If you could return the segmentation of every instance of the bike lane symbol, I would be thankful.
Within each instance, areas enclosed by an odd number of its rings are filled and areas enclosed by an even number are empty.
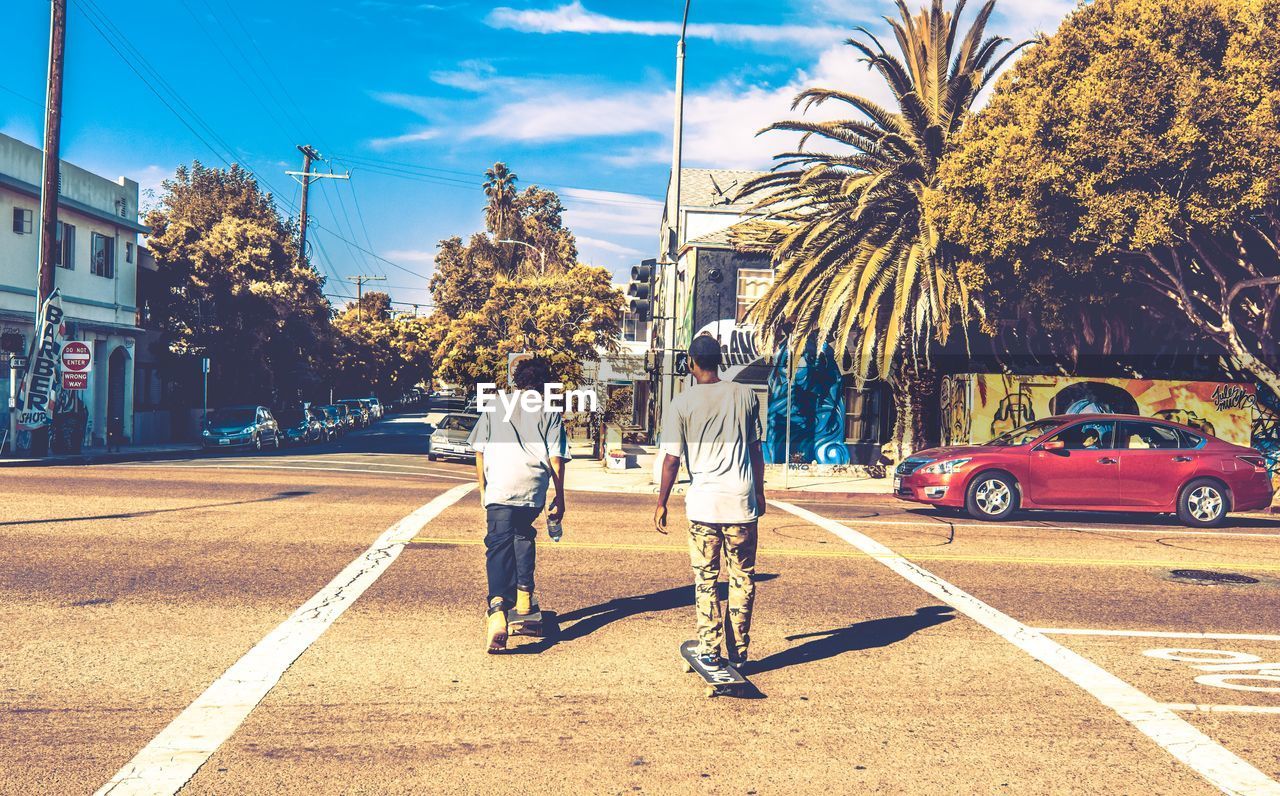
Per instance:
[[[1220,650],[1189,648],[1149,649],[1142,654],[1148,657],[1191,664],[1195,669],[1209,673],[1194,677],[1195,682],[1204,685],[1239,691],[1280,694],[1280,662],[1264,662],[1262,658],[1252,654]]]

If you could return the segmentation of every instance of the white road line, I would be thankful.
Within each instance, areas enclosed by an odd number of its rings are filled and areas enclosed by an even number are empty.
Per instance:
[[[290,470],[361,473],[385,476],[406,476],[428,478],[439,478],[463,481],[471,481],[475,479],[451,474],[446,474],[442,471],[420,472],[393,472],[377,470],[337,467],[319,467],[281,464],[277,465],[216,464],[204,464],[200,465],[137,465],[155,467],[159,469],[230,469],[290,471]]]
[[[1253,641],[1280,642],[1280,635],[1220,632],[1183,632],[1071,628],[1032,628],[1038,632],[1050,635],[1104,636],[1125,637],[1183,639],[1248,640]]]
[[[98,791],[95,796],[135,794],[172,794],[177,792],[230,736],[294,662],[309,646],[389,568],[407,543],[433,519],[476,487],[474,483],[453,487],[390,527],[359,557],[234,664]]]
[[[1280,533],[1258,533],[1227,531],[1208,531],[1170,528],[1166,529],[1129,529],[1104,526],[1037,526],[1003,523],[961,522],[953,522],[941,519],[924,519],[912,521],[900,521],[872,518],[846,518],[843,522],[856,522],[860,524],[872,525],[933,528],[939,530],[949,530],[952,525],[957,529],[1021,530],[1152,535],[1167,536],[1171,535],[1243,537],[1254,538],[1280,539]]]
[[[1255,796],[1280,796],[1280,784],[1194,727],[1169,709],[1096,664],[927,571],[880,543],[838,522],[785,502],[770,500],[770,504],[829,531],[918,587],[954,608],[1055,670],[1121,716],[1176,758],[1225,793]]]
[[[1162,706],[1170,710],[1184,712],[1227,713],[1276,714],[1280,714],[1280,706],[1235,705],[1202,704],[1184,703],[1169,703]]]

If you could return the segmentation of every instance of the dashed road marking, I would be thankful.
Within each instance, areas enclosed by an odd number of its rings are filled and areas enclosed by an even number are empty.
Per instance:
[[[358,558],[237,661],[97,792],[96,796],[135,794],[175,794],[229,737],[304,651],[389,568],[409,541],[420,529],[476,487],[474,483],[453,487],[390,527]]]
[[[1181,718],[1176,713],[1103,668],[899,555],[881,543],[840,523],[808,510],[780,501],[770,500],[770,504],[829,531],[918,587],[979,623],[1036,659],[1046,664],[1110,708],[1161,747],[1209,782],[1226,793],[1254,796],[1280,796],[1280,784]]]
[[[1280,635],[1222,632],[1185,632],[1074,628],[1032,628],[1038,632],[1048,635],[1109,636],[1116,637],[1183,639],[1243,640],[1251,641],[1280,642]]]

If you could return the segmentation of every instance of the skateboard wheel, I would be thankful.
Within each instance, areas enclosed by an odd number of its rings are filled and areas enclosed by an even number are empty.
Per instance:
[[[707,687],[704,691],[704,695],[708,698],[712,698],[718,695],[718,690],[714,687]]]
[[[686,663],[683,667],[684,673],[694,673],[694,670],[692,666]]]

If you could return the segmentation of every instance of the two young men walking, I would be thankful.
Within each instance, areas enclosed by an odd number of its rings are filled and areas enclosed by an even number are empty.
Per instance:
[[[686,495],[690,558],[693,569],[700,663],[712,669],[723,665],[722,649],[730,662],[738,666],[748,660],[757,544],[757,519],[765,513],[762,435],[758,398],[747,386],[718,379],[722,351],[714,337],[696,337],[689,349],[689,369],[695,381],[670,404],[660,435],[663,464],[654,521],[657,532],[667,534],[667,504],[683,460],[692,480]],[[545,506],[549,483],[556,490],[547,515],[557,521],[564,515],[564,465],[569,457],[561,414],[547,411],[529,412],[522,406],[507,422],[483,412],[471,435],[482,502],[487,512],[486,556],[489,593],[486,626],[489,652],[500,651],[506,645],[508,611],[527,614],[536,611],[534,522]],[[515,389],[541,391],[551,376],[541,361],[522,361],[512,374]],[[716,592],[722,553],[728,570],[728,639]]]

